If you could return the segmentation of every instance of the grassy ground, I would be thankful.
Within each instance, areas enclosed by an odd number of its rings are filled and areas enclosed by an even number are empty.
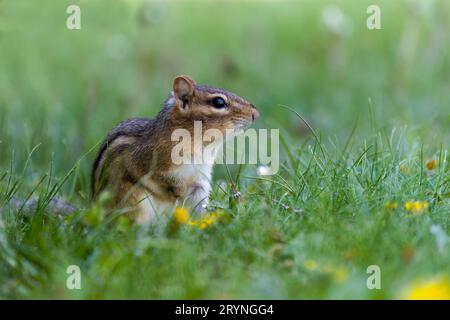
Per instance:
[[[415,294],[440,294],[448,298],[450,270],[450,181],[448,139],[450,132],[450,38],[449,3],[445,1],[345,1],[219,2],[67,1],[22,1],[0,0],[0,205],[4,205],[12,195],[24,198],[33,195],[47,201],[56,195],[72,201],[81,210],[62,220],[46,213],[45,207],[31,216],[5,209],[0,235],[0,298],[402,298],[412,289]],[[174,75],[191,74],[198,82],[228,88],[252,101],[262,111],[257,128],[280,128],[282,166],[278,175],[267,181],[256,180],[255,166],[246,166],[237,179],[237,170],[231,166],[231,179],[222,166],[217,168],[212,203],[224,210],[227,218],[203,230],[183,226],[176,231],[165,228],[139,228],[122,221],[114,226],[99,206],[89,206],[89,172],[96,146],[110,128],[123,119],[134,116],[153,116],[167,95]],[[77,2],[82,10],[82,30],[65,29],[66,7]],[[382,30],[366,29],[367,5],[378,2],[382,11]],[[66,289],[67,266],[79,265],[82,273],[82,290]],[[381,290],[369,290],[366,286],[368,265],[378,265],[381,270]],[[308,120],[317,133],[312,136],[297,116],[279,104],[290,106]],[[241,193],[240,201],[229,201],[235,185]],[[429,206],[414,209],[413,200]],[[435,279],[436,283],[420,284]]]

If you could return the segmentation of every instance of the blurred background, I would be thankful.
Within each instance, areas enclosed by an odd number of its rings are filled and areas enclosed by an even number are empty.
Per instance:
[[[66,172],[122,119],[139,116],[153,117],[169,93],[173,77],[179,74],[190,74],[198,83],[223,87],[248,99],[258,106],[262,116],[255,126],[267,128],[280,128],[280,133],[296,145],[309,134],[305,125],[279,104],[293,107],[325,137],[335,137],[344,144],[354,125],[358,126],[356,136],[365,140],[376,120],[376,126],[389,132],[394,128],[409,126],[414,137],[438,145],[448,140],[450,125],[450,2],[445,0],[325,1],[158,1],[128,0],[106,1],[50,0],[32,1],[0,0],[0,169],[23,168],[30,152],[38,145],[28,165],[46,172],[52,163],[54,172]],[[76,189],[87,190],[91,162],[95,154],[91,152],[80,162]],[[81,7],[81,30],[66,29],[67,7],[75,3]],[[372,3],[381,7],[381,30],[369,30],[366,26],[367,8]]]
[[[37,194],[44,203],[56,194],[81,209],[79,215],[69,215],[63,223],[46,215],[27,216],[14,213],[0,222],[0,297],[25,298],[287,298],[398,298],[402,290],[423,276],[435,279],[416,290],[428,297],[450,296],[449,252],[449,186],[448,155],[450,131],[450,0],[432,0],[174,1],[124,0],[0,0],[0,207],[14,195],[20,198]],[[208,230],[180,229],[178,233],[132,228],[126,221],[112,229],[99,206],[88,206],[89,174],[98,144],[118,122],[131,117],[154,117],[171,90],[173,77],[187,73],[200,84],[222,87],[241,95],[256,105],[262,114],[254,126],[280,130],[280,155],[294,161],[282,163],[280,173],[273,182],[242,178],[248,185],[235,188],[224,182],[225,192],[213,192],[211,202],[229,211],[231,220]],[[383,267],[383,290],[366,290],[367,265],[377,264]],[[81,265],[83,272],[83,290],[66,291],[67,265]],[[295,110],[309,122],[324,142],[327,157],[298,146],[317,147],[306,125],[282,104]],[[66,25],[68,6],[75,4],[81,8],[81,30],[69,30]],[[367,8],[374,3],[381,8],[381,30],[367,29]],[[219,184],[225,176],[223,165],[214,171]],[[426,210],[411,211],[412,202],[426,204]],[[287,191],[284,182],[292,185],[293,192]],[[233,195],[241,192],[240,204]]]

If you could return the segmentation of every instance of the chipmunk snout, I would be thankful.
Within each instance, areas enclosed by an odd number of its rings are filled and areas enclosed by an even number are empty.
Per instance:
[[[260,114],[259,112],[253,104],[249,105],[251,106],[252,120],[253,121],[257,118],[258,118]]]

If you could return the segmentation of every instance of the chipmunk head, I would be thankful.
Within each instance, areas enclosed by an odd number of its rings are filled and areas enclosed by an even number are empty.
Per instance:
[[[203,131],[212,128],[221,130],[224,134],[227,129],[235,131],[246,130],[259,115],[259,113],[253,104],[231,92],[219,88],[197,85],[194,80],[187,76],[177,76],[173,82],[173,90],[170,98],[169,103],[173,105],[173,118],[178,121],[183,123],[197,121],[202,121]]]

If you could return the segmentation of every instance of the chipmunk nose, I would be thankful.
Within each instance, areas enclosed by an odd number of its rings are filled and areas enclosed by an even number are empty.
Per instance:
[[[259,113],[259,112],[253,104],[251,104],[252,119],[253,121],[257,118],[258,118],[260,114]]]

